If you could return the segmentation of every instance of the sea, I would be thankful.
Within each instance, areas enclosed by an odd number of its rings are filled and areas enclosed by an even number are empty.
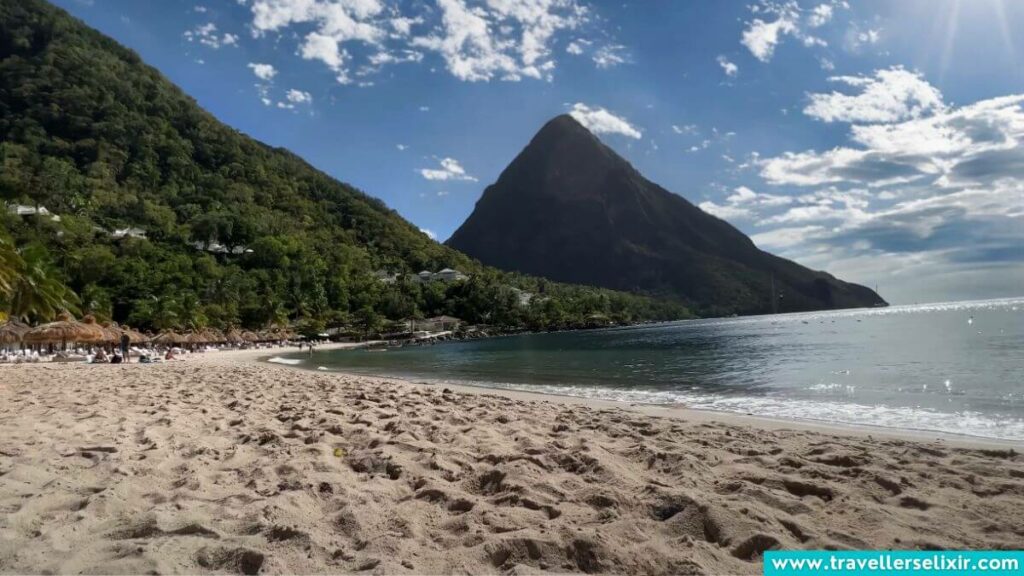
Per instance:
[[[1024,298],[684,321],[596,330],[521,335],[380,350],[320,350],[312,356],[299,354],[277,359],[308,369],[395,376],[441,384],[449,383],[657,405],[671,405],[776,418],[914,431],[923,431],[1024,442]]]

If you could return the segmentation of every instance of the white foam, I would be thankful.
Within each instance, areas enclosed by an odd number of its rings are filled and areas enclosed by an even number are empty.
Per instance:
[[[1004,440],[1024,441],[1024,419],[986,415],[974,411],[940,412],[922,408],[874,406],[851,402],[824,400],[801,400],[770,396],[731,396],[691,391],[671,391],[643,389],[619,389],[584,386],[501,384],[475,382],[470,385],[633,403],[660,405],[682,405],[688,408],[719,411],[773,418],[878,427],[912,431],[926,431]]]
[[[1024,305],[1024,297],[1012,297],[987,300],[936,303],[928,304],[898,305],[876,308],[861,308],[767,315],[748,316],[736,318],[723,318],[688,320],[664,323],[665,326],[690,323],[728,323],[732,325],[740,324],[769,322],[773,324],[782,324],[794,322],[823,322],[827,320],[854,319],[898,315],[907,315],[927,313],[957,311],[957,312],[1006,310],[1016,312]]]
[[[303,361],[300,359],[293,359],[277,357],[272,357],[267,360],[267,362],[279,364],[290,365],[300,365]]]

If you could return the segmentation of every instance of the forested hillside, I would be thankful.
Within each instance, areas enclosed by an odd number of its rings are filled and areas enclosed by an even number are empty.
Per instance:
[[[327,176],[286,150],[271,148],[221,123],[134,53],[42,0],[0,0],[0,197],[5,205],[0,233],[0,278],[0,307],[29,320],[45,320],[65,305],[141,328],[228,326],[258,327],[295,321],[311,328],[351,323],[373,330],[386,319],[450,314],[472,322],[554,329],[579,324],[598,314],[619,320],[679,318],[688,313],[679,305],[606,290],[570,286],[499,272],[435,242],[377,199]],[[472,276],[465,282],[417,284],[405,279],[405,273],[453,267]],[[379,270],[402,274],[400,281],[387,285],[373,275]],[[13,206],[45,207],[49,214],[14,214]],[[521,305],[513,287],[536,295],[529,305]],[[2,281],[14,275],[22,281]]]

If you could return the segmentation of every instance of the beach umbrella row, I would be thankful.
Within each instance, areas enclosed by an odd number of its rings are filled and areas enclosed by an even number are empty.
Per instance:
[[[57,320],[33,328],[17,321],[9,321],[0,326],[0,345],[7,345],[21,343],[27,344],[72,343],[119,343],[123,334],[127,335],[132,343],[144,343],[150,341],[149,337],[133,329],[119,326],[115,323],[98,324],[93,316],[87,316],[79,322],[66,312],[59,315]]]
[[[153,339],[153,343],[165,345],[188,345],[223,344],[221,343],[236,344],[276,341],[291,339],[295,337],[295,333],[284,329],[271,330],[258,332],[252,331],[243,331],[233,328],[225,332],[212,328],[207,328],[189,333],[180,333],[170,330],[162,332]]]
[[[282,327],[259,332],[243,331],[233,328],[225,332],[212,328],[207,328],[188,333],[182,333],[172,330],[165,330],[152,338],[138,331],[112,323],[98,324],[93,316],[87,316],[80,321],[76,320],[68,312],[62,312],[56,321],[40,325],[34,328],[13,320],[0,325],[0,345],[18,344],[80,343],[87,344],[101,343],[118,344],[123,336],[127,335],[132,345],[151,342],[159,345],[171,346],[217,344],[225,343],[236,344],[285,340],[296,338],[296,333]]]

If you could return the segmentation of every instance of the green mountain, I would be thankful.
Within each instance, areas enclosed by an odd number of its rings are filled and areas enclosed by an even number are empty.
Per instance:
[[[275,322],[303,320],[315,328],[354,322],[372,330],[386,318],[448,314],[474,322],[547,329],[578,325],[593,317],[633,320],[678,318],[688,314],[680,305],[604,290],[562,285],[487,268],[455,250],[434,242],[380,201],[327,176],[288,151],[269,147],[219,122],[134,53],[42,0],[0,0],[0,197],[6,205],[0,223],[19,251],[78,293],[83,311],[145,328],[236,325],[258,327]],[[415,284],[406,274],[448,267],[472,275],[467,282]],[[43,319],[52,312],[28,308],[13,313]],[[25,300],[0,292],[0,309]],[[402,275],[389,284],[374,276],[379,270]],[[18,204],[28,213],[44,206],[48,214],[14,214]],[[528,306],[521,303],[519,289],[534,295]]]
[[[870,289],[836,279],[825,272],[815,271],[758,249],[747,236],[723,220],[706,213],[681,196],[672,193],[651,182],[568,114],[549,121],[485,192],[468,219],[448,241],[449,245],[490,265],[558,280],[682,299],[696,309],[711,314],[770,312],[780,306],[785,312],[884,305],[885,301]]]

